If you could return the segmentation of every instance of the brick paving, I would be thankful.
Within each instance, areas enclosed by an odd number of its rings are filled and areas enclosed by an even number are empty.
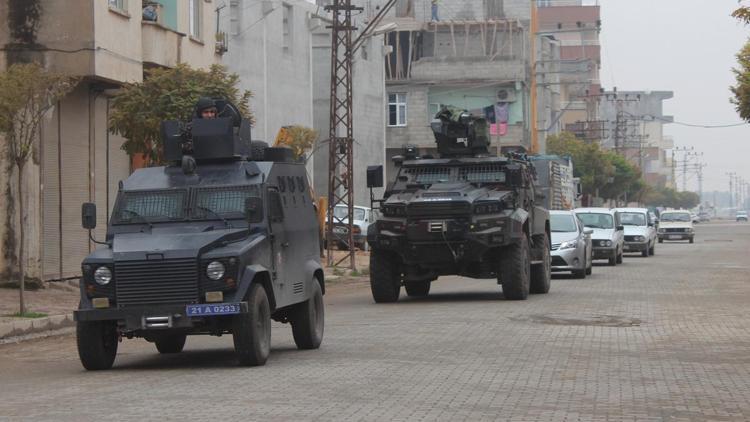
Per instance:
[[[240,368],[235,365],[230,338],[190,337],[183,354],[159,357],[153,346],[140,339],[123,342],[113,371],[87,374],[78,362],[73,335],[0,346],[0,420],[134,420],[171,419],[232,420],[400,420],[635,421],[750,420],[750,224],[714,223],[698,227],[696,243],[659,244],[654,258],[627,256],[622,267],[595,266],[593,276],[584,280],[555,278],[550,295],[533,296],[526,302],[506,302],[494,282],[447,278],[436,283],[429,298],[375,306],[365,283],[350,283],[336,287],[326,298],[327,322],[323,347],[316,351],[296,351],[288,326],[274,323],[272,354],[265,368]]]

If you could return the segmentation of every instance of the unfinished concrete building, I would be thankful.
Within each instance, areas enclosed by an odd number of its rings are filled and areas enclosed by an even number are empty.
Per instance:
[[[532,75],[537,76],[531,64],[535,61],[534,56],[556,58],[556,41],[546,37],[532,37],[530,31],[533,16],[532,3],[527,0],[483,0],[440,2],[434,15],[431,1],[404,0],[399,2],[387,22],[393,30],[387,34],[386,44],[392,49],[386,57],[386,88],[388,96],[387,135],[387,157],[400,154],[404,145],[416,145],[423,154],[435,154],[434,139],[429,124],[442,105],[452,105],[486,115],[491,122],[492,152],[497,154],[520,147],[531,149],[533,128],[547,128],[555,106],[557,85],[551,83],[538,86],[536,113],[532,113]],[[531,124],[534,114],[538,118],[536,126]],[[537,46],[532,49],[532,39]]]

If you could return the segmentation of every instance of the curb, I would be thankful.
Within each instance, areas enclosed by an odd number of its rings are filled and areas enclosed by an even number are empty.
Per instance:
[[[5,340],[16,337],[26,336],[26,335],[58,330],[64,328],[71,327],[75,325],[72,313],[61,315],[55,315],[47,317],[34,319],[21,319],[14,321],[4,323],[0,323],[0,340]]]

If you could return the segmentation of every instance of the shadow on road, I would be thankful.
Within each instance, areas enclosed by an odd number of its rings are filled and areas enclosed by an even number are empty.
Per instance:
[[[426,297],[402,297],[398,303],[404,304],[413,303],[411,304],[426,303],[455,302],[481,302],[504,301],[504,297],[500,291],[495,291],[493,292],[461,292],[439,293],[430,293],[430,295]]]
[[[186,345],[186,350],[177,354],[158,354],[155,350],[153,355],[119,355],[111,371],[126,370],[179,370],[187,368],[196,369],[218,369],[223,368],[232,369],[243,368],[238,365],[237,359],[231,346],[220,349],[191,350]],[[269,362],[284,355],[309,353],[309,350],[300,350],[292,345],[272,348]]]

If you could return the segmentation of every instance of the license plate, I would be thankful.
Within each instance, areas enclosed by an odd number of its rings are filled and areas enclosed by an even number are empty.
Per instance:
[[[206,316],[239,314],[241,311],[241,307],[239,303],[232,303],[230,304],[214,304],[187,305],[186,310],[186,314],[189,316]]]
[[[678,235],[671,235],[667,237],[670,239],[675,240],[683,239],[682,238],[682,236]]]
[[[346,228],[340,227],[334,227],[333,232],[336,234],[346,234],[348,230]]]

